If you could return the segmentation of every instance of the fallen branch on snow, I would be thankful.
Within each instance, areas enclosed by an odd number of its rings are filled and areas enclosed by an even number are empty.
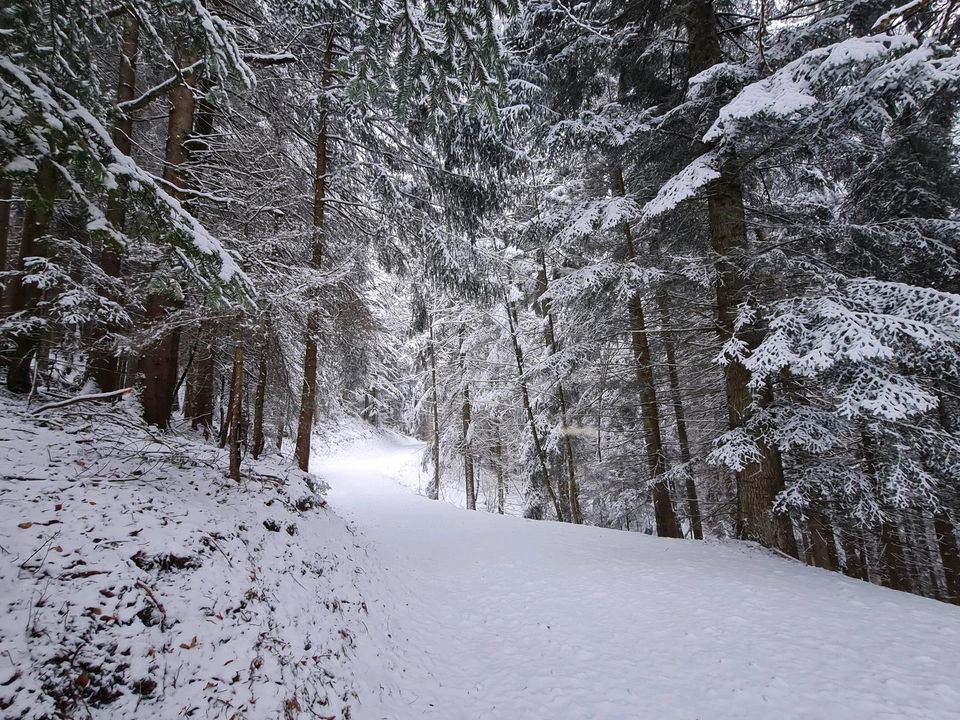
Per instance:
[[[45,404],[33,411],[34,416],[48,410],[68,406],[76,403],[90,401],[99,401],[122,397],[133,392],[133,388],[129,387],[109,392],[81,395],[58,401]]]

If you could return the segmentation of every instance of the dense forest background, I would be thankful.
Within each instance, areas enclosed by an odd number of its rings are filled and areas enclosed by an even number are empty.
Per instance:
[[[247,458],[289,448],[307,470],[315,419],[351,412],[430,441],[424,463],[432,498],[457,493],[469,508],[690,538],[735,537],[862,579],[960,604],[960,260],[957,95],[960,84],[960,3],[948,0],[644,0],[580,2],[573,0],[11,0],[0,9],[0,348],[7,389],[29,403],[93,395],[139,397],[146,424],[200,434],[230,449],[232,475],[240,479]]]

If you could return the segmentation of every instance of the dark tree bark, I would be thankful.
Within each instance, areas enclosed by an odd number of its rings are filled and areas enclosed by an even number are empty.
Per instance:
[[[169,427],[174,405],[180,335],[179,328],[163,328],[162,324],[175,308],[173,303],[166,293],[158,291],[149,294],[146,300],[148,321],[157,339],[145,348],[140,361],[145,383],[143,395],[144,417],[148,423],[165,429]],[[185,166],[189,159],[186,144],[192,131],[195,109],[192,75],[188,75],[183,82],[176,85],[171,91],[163,179],[174,188],[173,194],[180,199],[184,197],[182,191],[187,188]],[[177,44],[176,63],[182,68],[193,62],[181,42]]]
[[[525,375],[523,354],[517,332],[517,321],[511,304],[505,295],[505,304],[508,320],[508,324],[516,361],[518,376],[518,385],[521,392],[521,398],[540,471],[540,482],[535,481],[536,473],[532,475],[533,489],[535,493],[539,495],[540,485],[545,489],[553,506],[558,520],[563,521],[565,517],[551,481],[545,449],[542,444],[532,409]],[[534,510],[531,515],[535,514]]]
[[[898,525],[891,518],[882,522],[880,527],[881,559],[881,584],[886,587],[907,592],[913,592],[913,586],[907,566],[902,539]]]
[[[317,391],[317,335],[319,331],[318,313],[311,311],[308,317],[306,330],[304,372],[301,396],[300,412],[298,418],[298,429],[295,448],[295,454],[298,466],[301,470],[308,471],[309,467],[311,451],[311,443]]]
[[[0,178],[0,272],[8,271],[9,236],[12,201],[12,182],[6,178]],[[8,298],[7,285],[7,280],[0,279],[0,318],[5,317]]]
[[[655,380],[642,299],[639,291],[632,294],[628,301],[629,326],[636,378],[640,395],[640,410],[646,445],[647,463],[650,477],[657,531],[658,536],[678,538],[683,537],[670,494],[669,485],[662,479],[667,467],[663,445]],[[623,248],[626,261],[633,262],[636,254],[630,223],[623,222]],[[625,196],[625,188],[622,170],[618,165],[613,172],[613,192],[620,196]]]
[[[268,348],[265,342],[259,360],[257,386],[254,404],[254,415],[251,454],[255,460],[262,454],[265,446],[264,427],[264,412],[267,384],[268,358]]]
[[[812,555],[813,564],[817,567],[832,571],[837,571],[838,563],[834,533],[825,512],[818,508],[811,508],[809,512],[808,525],[811,539]]]
[[[172,403],[177,380],[177,359],[179,352],[180,332],[160,332],[145,348],[140,359],[140,369],[144,377],[144,387],[141,397],[145,422],[166,430],[170,424]],[[159,328],[175,308],[173,302],[158,293],[151,293],[146,299],[146,321],[152,328]]]
[[[729,154],[721,160],[720,177],[707,187],[708,220],[712,247],[715,255],[717,324],[721,342],[726,343],[735,334],[737,306],[745,299],[745,286],[741,266],[747,250],[747,236],[744,203],[735,158]],[[787,518],[773,518],[772,511],[778,475],[782,478],[782,467],[779,457],[773,457],[775,449],[760,443],[761,461],[748,463],[742,470],[736,472],[737,498],[737,537],[756,541],[795,556],[796,550],[792,528],[786,533]],[[723,60],[720,44],[720,32],[712,0],[688,0],[685,20],[688,44],[688,76],[692,77]],[[725,368],[725,389],[729,428],[736,429],[744,427],[752,414],[752,396],[749,385],[751,375],[737,358],[729,358]]]
[[[320,324],[318,310],[311,310],[308,315],[306,327],[304,371],[295,453],[298,465],[304,471],[309,470],[313,424],[317,397],[318,339]],[[324,252],[323,232],[327,197],[328,147],[328,113],[324,111],[320,118],[315,154],[313,229],[314,234],[311,261],[312,266],[318,270],[322,267]],[[328,37],[324,58],[322,85],[324,89],[328,88],[332,80],[333,53],[335,34],[331,31]]]
[[[566,471],[565,484],[561,483],[562,506],[566,509],[568,519],[575,524],[582,524],[583,520],[579,499],[579,489],[576,477],[575,459],[572,440],[568,425],[567,401],[562,378],[557,371],[556,376],[557,399],[560,423],[563,436],[563,451]],[[538,274],[538,311],[544,319],[544,340],[546,349],[551,356],[556,355],[559,350],[551,301],[543,297],[549,288],[549,284],[545,254],[541,248],[538,252],[540,266]]]
[[[127,13],[123,18],[123,38],[116,98],[118,105],[131,100],[135,97],[136,67],[139,39],[139,22],[135,15]],[[99,330],[93,340],[93,346],[90,356],[90,374],[101,390],[107,393],[116,389],[120,386],[120,359],[115,350],[107,345],[107,336],[116,327],[107,327]],[[125,155],[131,155],[133,128],[133,118],[131,114],[119,113],[111,133],[114,144]],[[106,274],[112,277],[121,276],[122,250],[107,239],[102,246],[100,257],[100,266]],[[108,196],[106,217],[113,228],[120,232],[124,231],[126,212],[126,199],[120,192]]]
[[[942,510],[934,514],[934,529],[937,540],[937,546],[945,578],[945,601],[960,605],[960,549],[958,545],[955,525],[948,513]],[[938,414],[942,428],[949,433],[955,432],[955,419],[948,408],[942,393],[940,393],[938,399]],[[944,489],[949,491],[949,482]]]
[[[891,511],[887,509],[885,518],[880,522],[879,539],[880,581],[886,587],[907,592],[912,592],[912,584],[908,570],[899,528]],[[877,444],[876,440],[870,432],[864,429],[861,433],[861,443],[866,473],[873,478],[874,485],[879,487],[880,483]]]
[[[692,457],[677,363],[674,342],[669,333],[665,333],[664,338],[665,355],[667,362],[669,387],[677,432],[681,461],[686,466],[685,479],[685,490],[687,498],[687,511],[694,539],[703,540],[702,520],[697,488],[690,466]],[[669,323],[671,315],[667,293],[662,289],[658,289],[656,296],[658,306],[664,325]]]
[[[869,577],[866,564],[863,539],[859,531],[844,531],[839,532],[840,543],[843,549],[845,558],[843,568],[844,573],[849,577],[869,581]]]
[[[186,404],[188,409],[186,413],[194,430],[202,429],[205,438],[209,439],[213,427],[216,344],[216,329],[213,321],[203,321],[200,326],[196,353],[187,392],[189,398]]]
[[[463,456],[466,504],[467,509],[472,510],[476,509],[475,501],[476,495],[474,472],[474,465],[470,439],[471,417],[470,389],[466,377],[466,356],[463,347],[465,328],[461,326],[459,332],[459,362],[463,385],[461,408],[462,433],[461,439]]]
[[[505,493],[506,489],[505,476],[505,469],[503,455],[503,446],[498,432],[494,451],[495,459],[497,490],[497,503],[496,508],[498,514],[504,514],[505,508]]]
[[[739,263],[746,248],[746,228],[742,195],[739,184],[733,175],[728,173],[708,189],[708,207],[710,231],[714,251],[717,256],[716,266],[718,279],[716,289],[717,321],[721,342],[726,343],[735,335],[737,307],[744,297],[743,282],[739,269]],[[768,473],[764,473],[764,463],[773,464],[768,456],[771,448],[761,445],[762,460],[748,462],[744,468],[736,472],[737,496],[737,535],[742,539],[754,540],[769,547],[779,547],[777,525],[772,515],[774,493]],[[745,427],[752,414],[752,395],[749,385],[751,375],[737,358],[729,358],[725,368],[725,389],[729,428],[733,430]]]
[[[239,482],[241,478],[240,473],[241,454],[242,414],[244,387],[244,355],[242,330],[238,330],[234,351],[234,358],[233,381],[231,389],[231,402],[229,444],[229,472],[232,479]]]
[[[55,204],[57,185],[57,172],[51,160],[45,159],[39,162],[35,185],[26,192],[26,200],[21,237],[18,270],[23,274],[26,270],[26,263],[29,258],[47,256],[46,239]],[[15,346],[7,376],[7,387],[12,393],[28,393],[32,387],[31,364],[37,354],[43,333],[42,326],[36,325],[17,332],[14,338]],[[16,275],[9,284],[10,304],[11,313],[25,312],[29,314],[40,300],[42,293],[35,283],[23,282],[22,275]]]
[[[431,448],[431,454],[433,469],[433,476],[427,490],[427,496],[434,500],[439,499],[440,477],[440,441],[439,398],[437,380],[435,341],[433,324],[431,318],[429,345],[429,355],[431,375],[433,430],[433,440]]]
[[[762,458],[761,470],[765,478],[772,502],[785,488],[784,470],[780,450],[776,447],[760,442]],[[772,516],[772,523],[774,535],[773,546],[789,556],[800,559],[792,520],[790,515],[779,513]],[[771,392],[768,387],[767,393]]]
[[[938,549],[943,567],[946,584],[944,599],[948,602],[960,605],[960,554],[955,527],[946,513],[941,512],[934,514],[934,528],[937,539]]]
[[[123,36],[116,98],[117,105],[134,99],[136,91],[136,63],[139,46],[139,21],[134,14],[125,14],[123,21]],[[132,114],[120,112],[111,130],[112,139],[116,147],[125,155],[131,155],[134,123]],[[111,195],[108,199],[106,214],[112,225],[121,230],[125,226],[126,204],[122,195]],[[114,247],[106,246],[101,253],[101,265],[108,274],[115,275],[119,274],[121,260]]]
[[[186,75],[184,81],[174,86],[169,95],[170,101],[163,178],[166,182],[174,188],[173,193],[178,199],[186,199],[182,191],[188,188],[188,181],[186,173],[186,165],[189,160],[188,142],[193,131],[193,126],[196,109],[196,101],[194,93],[196,82],[194,75]],[[176,59],[179,66],[183,67],[190,64],[193,59],[181,44],[177,46]]]

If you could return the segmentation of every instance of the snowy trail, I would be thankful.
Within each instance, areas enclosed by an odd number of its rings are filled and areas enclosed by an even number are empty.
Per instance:
[[[358,542],[370,555],[369,587],[386,618],[388,638],[371,629],[370,646],[360,648],[368,690],[356,720],[426,718],[441,720],[585,720],[761,718],[865,719],[870,718],[960,718],[960,609],[778,559],[737,544],[720,545],[660,539],[637,534],[471,512],[425,499],[403,484],[416,486],[421,444],[385,441],[322,459],[314,468],[332,484],[331,507],[358,526]]]

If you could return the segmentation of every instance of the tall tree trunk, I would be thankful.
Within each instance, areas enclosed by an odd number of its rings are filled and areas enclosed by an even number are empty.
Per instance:
[[[771,446],[761,442],[759,445],[762,457],[761,470],[766,481],[772,502],[785,488],[784,470],[780,450],[775,446]],[[800,559],[792,519],[788,514],[779,513],[773,515],[772,520],[774,536],[773,546],[789,556]],[[772,392],[768,387],[768,393]]]
[[[318,316],[316,311],[310,311],[308,316],[305,343],[305,354],[300,408],[295,448],[295,454],[298,466],[301,470],[308,471],[311,451],[311,442],[316,401],[317,387],[317,334],[319,330]]]
[[[913,592],[913,587],[908,570],[899,528],[894,520],[888,519],[882,522],[880,528],[881,558],[881,583],[886,587],[907,592]]]
[[[141,368],[144,372],[144,389],[142,398],[146,423],[165,429],[169,427],[174,403],[180,335],[179,328],[162,328],[167,317],[176,307],[166,291],[153,291],[146,298],[148,320],[155,338],[144,350],[141,356]],[[189,159],[186,145],[192,131],[195,111],[194,82],[193,76],[189,75],[171,90],[163,179],[175,189],[172,193],[182,201],[187,184],[185,166]],[[183,43],[177,42],[176,61],[181,69],[193,62]]]
[[[727,173],[709,188],[708,195],[709,224],[716,260],[717,279],[716,290],[717,321],[721,342],[725,343],[735,336],[737,307],[744,297],[744,284],[739,271],[739,260],[746,248],[746,229],[743,202],[739,183],[733,175]],[[768,473],[764,473],[764,465],[774,464],[769,456],[771,448],[758,443],[762,453],[760,461],[749,461],[736,474],[737,496],[737,533],[740,538],[757,541],[769,547],[779,547],[777,525],[772,515],[774,493]],[[739,359],[729,357],[725,367],[725,389],[729,428],[735,430],[745,427],[752,413],[752,395],[749,385],[751,375]]]
[[[814,507],[809,510],[808,526],[811,538],[813,564],[817,567],[832,571],[838,570],[838,564],[834,533],[827,517],[822,509]]]
[[[494,450],[495,455],[496,477],[497,489],[496,504],[497,513],[503,515],[505,510],[505,472],[503,456],[503,448],[498,429],[496,438],[496,442]]]
[[[303,382],[295,452],[298,465],[304,472],[309,469],[312,435],[317,393],[318,337],[320,325],[319,310],[311,309],[308,313],[306,332]],[[327,196],[328,137],[328,114],[325,109],[320,116],[315,155],[312,265],[317,270],[321,270],[324,254],[324,241],[323,234]],[[335,34],[331,31],[328,38],[323,61],[322,85],[325,91],[331,83]]]
[[[191,425],[194,430],[202,429],[204,437],[208,439],[212,431],[214,411],[214,391],[216,367],[216,326],[211,320],[201,322],[195,359],[188,388],[189,400],[187,404],[189,411],[187,415],[191,421]]]
[[[229,393],[226,395],[227,405],[225,413],[222,406],[223,397],[221,400],[221,422],[218,441],[219,447],[226,448],[231,437],[231,430],[234,418],[234,413],[236,397],[233,390],[237,382],[236,371],[237,373],[237,364],[232,363],[229,385]],[[223,381],[221,378],[221,396],[224,392]]]
[[[139,21],[135,15],[128,13],[123,16],[123,37],[116,97],[117,105],[135,99],[136,63],[139,41]],[[99,330],[93,340],[93,348],[90,355],[90,374],[100,389],[106,393],[120,388],[120,357],[108,343],[107,336],[118,328],[108,326]],[[134,124],[132,115],[120,113],[111,131],[112,139],[118,150],[128,157],[131,153]],[[103,245],[100,256],[100,265],[107,276],[116,277],[121,275],[122,250],[108,239]],[[124,232],[126,209],[126,199],[121,192],[109,195],[107,202],[106,217],[113,228],[119,232]]]
[[[539,467],[542,487],[546,490],[553,506],[558,520],[564,521],[564,514],[551,482],[546,453],[540,438],[531,404],[525,375],[523,355],[517,332],[517,320],[510,302],[506,295],[504,296],[510,334],[514,350],[518,374],[518,383],[535,453]],[[540,488],[534,487],[535,492]]]
[[[265,342],[260,355],[258,370],[257,386],[254,404],[253,432],[251,452],[253,458],[257,460],[265,448],[264,425],[264,410],[267,384],[268,356],[268,343]]]
[[[435,500],[439,499],[440,479],[440,441],[441,437],[439,413],[439,397],[437,379],[435,339],[433,323],[431,318],[429,345],[429,354],[431,375],[433,430],[433,439],[431,451],[433,470],[433,476],[427,491],[428,497]]]
[[[679,374],[673,338],[668,332],[663,335],[671,399],[677,432],[681,461],[685,467],[685,488],[687,503],[687,510],[692,533],[695,539],[703,540],[702,520],[697,488],[690,466],[692,458]],[[668,325],[671,316],[668,297],[664,288],[657,288],[656,299],[664,326]]]
[[[141,398],[145,421],[149,424],[165,429],[169,427],[174,393],[177,380],[177,359],[179,352],[180,333],[176,331],[162,332],[147,345],[141,356],[139,365],[144,377],[144,388]],[[149,326],[156,328],[161,327],[174,307],[173,302],[161,294],[155,292],[149,294],[146,299],[146,320]]]
[[[733,157],[726,157],[721,164],[720,177],[707,187],[708,217],[712,248],[715,255],[717,324],[721,342],[726,344],[735,334],[737,308],[746,295],[740,266],[747,247],[746,223],[742,191]],[[737,497],[737,536],[795,555],[797,549],[789,547],[793,532],[784,532],[785,521],[774,518],[771,511],[775,495],[776,469],[782,467],[778,458],[770,457],[775,449],[760,444],[761,460],[748,463],[736,473]],[[689,78],[723,61],[718,24],[712,0],[688,0],[686,19]],[[736,430],[745,427],[752,411],[752,397],[749,385],[751,375],[738,359],[729,357],[725,369],[725,390],[730,430]]]
[[[940,511],[934,515],[934,529],[936,534],[939,553],[943,567],[946,583],[946,593],[944,599],[949,602],[960,605],[960,549],[958,545],[955,527],[946,513]]]
[[[29,258],[46,256],[47,250],[45,237],[48,232],[56,198],[57,182],[57,171],[49,159],[40,160],[36,176],[35,186],[27,191],[21,236],[18,269],[21,274],[14,277],[9,286],[11,313],[25,312],[29,315],[41,298],[42,292],[36,283],[24,282],[22,274],[26,272],[26,264]],[[14,338],[15,348],[7,376],[7,387],[11,392],[20,393],[30,392],[32,386],[31,363],[37,354],[44,329],[38,324],[17,333]]]
[[[0,178],[0,272],[8,271],[9,236],[12,201],[12,181],[7,178]],[[8,281],[0,278],[0,319],[6,316],[6,307],[8,299],[7,285]]]
[[[892,513],[888,511],[887,516],[880,522],[879,543],[880,576],[881,584],[890,588],[907,592],[912,592],[912,585],[908,571],[899,529]],[[861,432],[861,443],[866,473],[872,478],[875,486],[880,487],[879,464],[875,437],[864,428]]]
[[[938,550],[945,577],[946,590],[945,601],[960,605],[960,549],[958,545],[955,525],[948,514],[942,510],[934,514],[934,529],[937,539]],[[955,426],[954,417],[948,408],[942,393],[938,393],[938,413],[941,425],[947,433],[955,433]]]
[[[865,558],[863,539],[859,531],[849,531],[843,528],[839,533],[840,542],[845,556],[843,570],[846,575],[853,578],[869,581]]]
[[[123,16],[123,34],[116,99],[118,106],[135,98],[136,90],[136,63],[139,46],[139,20],[135,15],[128,13]],[[132,114],[118,112],[117,120],[111,129],[111,135],[115,146],[125,155],[131,156],[134,122]],[[125,198],[118,193],[108,197],[106,215],[111,224],[118,230],[122,230],[125,224],[126,208]],[[102,249],[100,261],[102,267],[109,275],[119,275],[121,259],[115,247],[108,244]]]
[[[557,369],[555,373],[560,424],[563,437],[563,448],[566,472],[564,496],[568,519],[575,524],[582,524],[583,520],[579,499],[579,490],[576,478],[576,470],[572,439],[568,424],[567,402],[561,374]],[[538,309],[544,319],[544,340],[547,351],[552,357],[559,352],[559,344],[556,337],[556,328],[552,311],[552,301],[543,297],[549,288],[549,282],[545,254],[542,248],[538,250],[540,264],[538,279]]]
[[[462,436],[466,507],[470,510],[476,510],[475,500],[476,496],[475,488],[474,469],[470,438],[471,426],[471,413],[470,388],[466,376],[466,358],[463,346],[465,328],[461,326],[459,332],[459,362],[463,386],[461,409],[462,427]]]
[[[244,382],[244,357],[242,329],[238,329],[235,345],[234,356],[233,381],[231,391],[231,398],[229,454],[229,468],[230,476],[234,481],[240,482],[242,408],[243,404]]]
[[[464,469],[467,509],[476,510],[475,500],[477,495],[475,486],[474,467],[470,438],[471,410],[469,385],[465,385],[463,392],[462,413],[463,443],[464,447],[463,452]]]
[[[640,410],[646,445],[647,464],[650,477],[657,531],[658,536],[678,538],[683,537],[670,494],[669,487],[663,476],[667,468],[662,438],[655,380],[641,294],[638,290],[632,294],[628,301],[629,326],[636,378],[640,395]],[[623,222],[623,248],[626,261],[631,264],[637,257],[630,224]],[[618,166],[613,170],[613,192],[622,197],[626,195],[622,168]]]

